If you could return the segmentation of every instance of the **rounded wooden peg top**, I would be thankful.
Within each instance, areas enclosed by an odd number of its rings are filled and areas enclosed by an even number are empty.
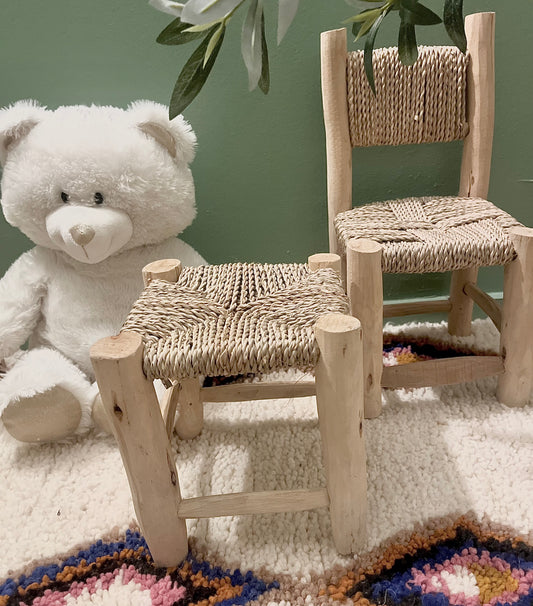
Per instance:
[[[510,228],[508,232],[512,238],[512,236],[515,236],[529,238],[533,237],[533,228],[528,227],[524,226],[515,226],[511,228]]]
[[[328,268],[333,269],[339,273],[341,272],[341,259],[339,255],[332,253],[318,253],[308,257],[308,264],[310,271],[315,271],[319,269]]]
[[[142,271],[144,285],[147,286],[152,280],[157,279],[164,280],[168,282],[177,282],[181,272],[182,267],[180,261],[176,259],[163,259],[161,260],[155,261],[145,266]]]
[[[138,353],[143,347],[143,342],[140,334],[133,331],[123,331],[117,335],[103,338],[98,341],[91,347],[90,352],[91,361],[104,359],[111,360],[127,358]]]
[[[361,324],[359,320],[353,316],[339,313],[331,313],[322,316],[318,319],[315,325],[316,330],[329,333],[345,333],[361,331]]]
[[[347,247],[355,252],[372,254],[381,252],[382,248],[381,244],[373,240],[365,238],[353,238],[348,241]]]

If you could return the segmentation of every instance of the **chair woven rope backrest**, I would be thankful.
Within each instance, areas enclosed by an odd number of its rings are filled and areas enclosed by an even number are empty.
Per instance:
[[[413,66],[402,66],[396,48],[382,48],[374,51],[373,64],[376,94],[373,93],[368,83],[364,68],[364,51],[349,52],[347,56],[347,92],[350,139],[352,147],[361,146],[397,145],[453,141],[464,139],[468,133],[466,110],[466,85],[468,57],[455,47],[445,46],[419,47],[419,58]]]

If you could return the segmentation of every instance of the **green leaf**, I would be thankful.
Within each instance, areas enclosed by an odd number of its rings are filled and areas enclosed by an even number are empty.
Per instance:
[[[418,57],[418,51],[415,31],[415,27],[412,23],[406,22],[402,20],[399,31],[398,46],[399,57],[402,64],[407,65],[413,65],[416,61]]]
[[[463,53],[466,52],[467,44],[466,36],[464,27],[463,6],[463,0],[445,0],[443,18],[444,16],[444,25],[449,36],[454,43]]]
[[[216,31],[211,31],[204,39],[189,58],[179,75],[171,97],[169,116],[171,120],[181,113],[194,99],[198,94],[204,85],[215,62],[224,38],[225,29],[218,40],[210,55],[208,62],[204,65],[203,60],[211,39]]]
[[[383,3],[384,0],[345,0],[345,2],[349,5],[356,7],[360,7],[362,3]]]
[[[299,0],[278,0],[279,4],[278,9],[278,17],[277,40],[278,45],[280,44],[293,20],[298,9],[299,4]]]
[[[361,12],[354,16],[347,19],[342,22],[342,24],[347,24],[355,22],[362,22],[366,21],[371,18],[375,18],[379,17],[382,12],[382,7],[374,9],[368,9]]]
[[[183,8],[181,16],[182,21],[195,25],[201,25],[218,21],[226,17],[236,9],[245,0],[188,0]]]
[[[438,15],[428,8],[418,2],[418,0],[400,0],[400,11],[404,13],[403,21],[416,25],[435,25],[441,23],[442,19]]]
[[[369,32],[369,31],[375,22],[377,18],[372,18],[367,21],[363,23],[360,24],[360,27],[357,34],[356,35],[355,41],[357,41]]]
[[[262,15],[261,29],[262,43],[262,69],[261,76],[259,80],[259,86],[262,92],[266,95],[269,91],[270,85],[270,77],[269,62],[267,42],[265,32],[265,25],[264,12]]]
[[[363,24],[359,22],[355,22],[352,26],[352,33],[356,39],[356,40],[360,38],[359,33],[361,29],[362,25]]]
[[[359,17],[360,15],[372,13],[368,19],[369,20],[360,19],[353,22],[352,27],[352,32],[355,37],[355,41],[359,40],[363,36],[366,34],[376,19],[380,12],[376,13],[376,9],[367,9],[356,15]],[[349,23],[351,20],[347,20],[343,23]]]
[[[182,22],[180,18],[176,18],[161,32],[157,38],[157,43],[165,45],[179,45],[184,44],[204,36],[204,33],[192,33],[184,31],[190,28],[190,24]]]
[[[258,84],[262,71],[262,50],[261,27],[263,11],[263,0],[252,0],[242,28],[241,45],[241,51],[244,62],[248,72],[249,84],[249,91],[254,90]]]
[[[210,38],[209,42],[206,49],[203,62],[204,69],[215,48],[219,40],[223,34],[226,26],[226,23],[223,21],[216,30]]]
[[[383,20],[388,13],[390,9],[386,9],[374,22],[366,38],[364,50],[364,64],[366,76],[372,90],[376,95],[372,60],[374,45],[377,33]]]
[[[222,21],[214,21],[216,22],[211,22],[206,24],[190,26],[185,30],[183,30],[187,33],[202,33],[218,25]]]

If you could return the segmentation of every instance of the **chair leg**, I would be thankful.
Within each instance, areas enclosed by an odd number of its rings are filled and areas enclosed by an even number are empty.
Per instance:
[[[181,500],[178,477],[171,449],[153,383],[145,377],[142,366],[143,348],[141,336],[134,332],[124,331],[120,335],[100,340],[91,349],[91,358],[104,407],[108,416],[112,419],[113,431],[119,447],[130,485],[137,518],[156,565],[161,566],[175,566],[184,559],[188,551],[186,526],[184,520],[179,518],[177,513],[178,505]]]
[[[383,283],[381,265],[382,248],[379,243],[368,239],[353,239],[348,242],[347,249],[347,289],[350,302],[350,313],[360,321],[362,326],[364,359],[363,363],[365,404],[365,418],[375,418],[380,414],[382,409],[381,382],[383,363]]]
[[[179,389],[178,400],[178,412],[175,423],[175,429],[179,438],[184,439],[192,439],[198,436],[202,431],[204,419],[203,414],[203,403],[200,396],[200,383],[198,378],[194,378],[181,381],[181,387],[177,386],[175,388]]]
[[[340,554],[354,553],[364,545],[366,538],[367,491],[366,462],[363,428],[364,411],[362,365],[363,355],[361,325],[355,317],[339,314],[329,314],[319,319],[315,327],[315,334],[320,350],[320,358],[315,370],[317,402],[323,457],[327,481],[327,488],[330,500],[330,512],[334,542]]]
[[[463,290],[466,283],[471,282],[475,284],[477,280],[478,268],[465,268],[467,269],[457,270],[452,272],[450,291],[450,297],[451,309],[448,315],[448,330],[449,334],[459,336],[467,336],[471,334],[471,325],[473,309],[473,301]]]
[[[521,406],[529,401],[533,385],[533,228],[518,227],[511,230],[510,234],[517,254],[516,259],[506,266],[504,272],[504,294],[500,348],[501,354],[504,359],[504,374],[500,376],[496,395],[500,401],[509,406]]]

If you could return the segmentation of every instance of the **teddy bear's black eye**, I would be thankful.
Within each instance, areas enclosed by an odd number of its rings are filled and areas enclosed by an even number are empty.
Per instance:
[[[103,203],[104,202],[104,198],[102,194],[100,192],[96,192],[94,195],[94,199],[95,203],[99,205]]]
[[[61,192],[61,198],[64,203],[67,203],[69,200],[69,195],[67,193],[63,192]]]

